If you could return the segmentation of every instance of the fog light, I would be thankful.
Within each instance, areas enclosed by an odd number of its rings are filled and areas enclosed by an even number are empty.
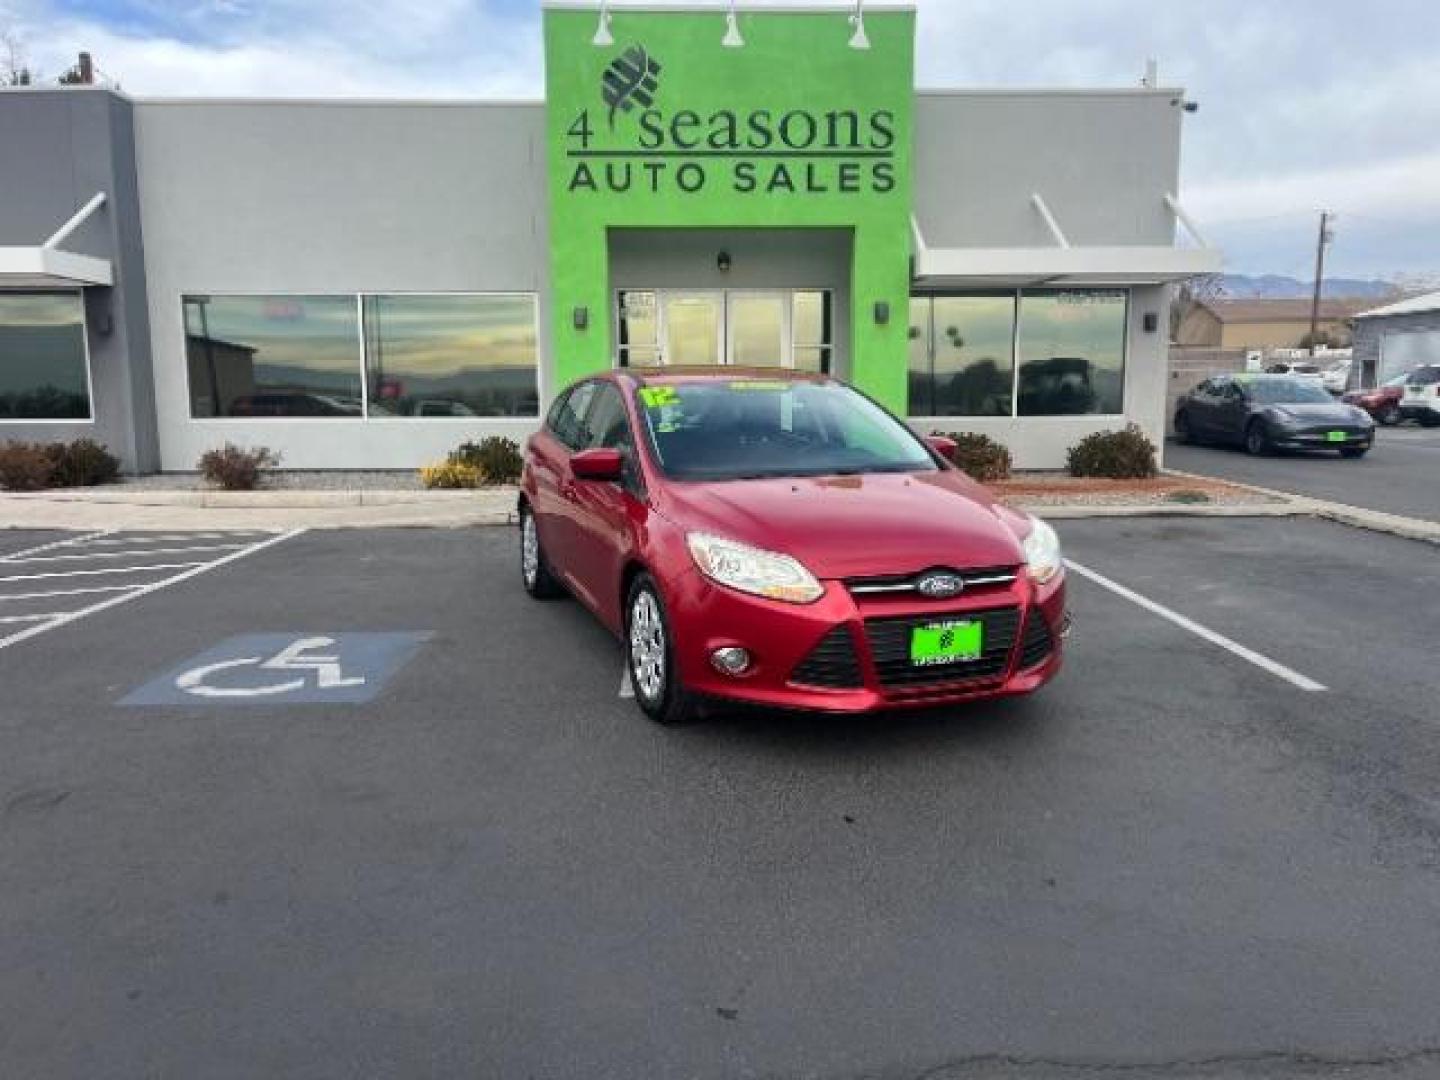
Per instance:
[[[746,649],[734,646],[715,649],[711,655],[711,663],[720,673],[734,676],[743,673],[750,665],[750,655]]]

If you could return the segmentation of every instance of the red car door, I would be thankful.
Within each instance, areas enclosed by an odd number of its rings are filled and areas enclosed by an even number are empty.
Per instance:
[[[634,546],[638,528],[642,527],[646,509],[640,485],[640,472],[635,463],[635,442],[620,388],[612,382],[600,382],[584,423],[589,437],[585,449],[606,448],[619,450],[627,463],[621,482],[573,479],[570,496],[573,512],[574,542],[569,562],[575,579],[571,582],[609,629],[619,631],[624,598],[619,595],[622,571]]]
[[[569,465],[570,455],[588,442],[584,419],[598,386],[595,381],[587,381],[573,388],[556,401],[542,430],[532,437],[529,443],[534,489],[531,494],[532,508],[543,552],[552,572],[563,581],[570,583],[575,541],[574,477]]]

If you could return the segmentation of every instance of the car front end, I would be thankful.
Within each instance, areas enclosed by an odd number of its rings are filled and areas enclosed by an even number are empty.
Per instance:
[[[793,560],[779,553],[756,551],[747,568],[745,546],[709,537],[700,540],[739,550],[701,554],[683,574],[672,577],[667,602],[676,625],[676,659],[687,688],[704,696],[779,708],[848,713],[929,706],[1032,692],[1056,676],[1063,663],[1063,641],[1069,630],[1064,575],[1057,539],[1049,526],[1032,518],[1023,543],[1025,562],[975,567],[943,562],[897,573],[818,578],[782,563],[772,568],[784,599],[756,593],[765,574],[754,570],[765,559]]]
[[[1364,409],[1350,405],[1339,405],[1321,410],[1300,406],[1275,405],[1265,409],[1263,415],[1272,446],[1279,449],[1300,450],[1348,449],[1369,450],[1374,438],[1375,420]]]

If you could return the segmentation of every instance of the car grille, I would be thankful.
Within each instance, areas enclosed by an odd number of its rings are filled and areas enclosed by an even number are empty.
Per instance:
[[[862,595],[896,593],[907,593],[919,595],[916,591],[916,582],[926,574],[936,570],[948,571],[957,575],[964,581],[966,589],[986,586],[1009,585],[1015,581],[1017,574],[1016,568],[1011,566],[956,570],[946,567],[935,567],[912,574],[870,576],[845,579],[845,587],[854,595]]]
[[[865,625],[867,637],[879,680],[885,688],[917,687],[949,682],[994,679],[1003,676],[1018,633],[1020,612],[1015,606],[974,612],[968,611],[929,616],[911,616],[867,619]],[[915,666],[910,659],[911,631],[916,627],[927,625],[942,617],[948,619],[973,619],[983,622],[983,652],[978,659],[931,666]]]
[[[839,689],[862,687],[863,679],[858,658],[848,626],[841,625],[830,630],[795,669],[790,678],[791,683],[818,687]]]
[[[1027,621],[1022,641],[1019,668],[1024,669],[1038,665],[1050,655],[1054,645],[1053,637],[1046,621],[1038,609],[1032,611]]]

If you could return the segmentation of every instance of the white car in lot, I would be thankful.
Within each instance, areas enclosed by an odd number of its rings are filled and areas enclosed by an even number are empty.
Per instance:
[[[1339,361],[1324,369],[1322,373],[1322,381],[1325,389],[1334,395],[1339,396],[1347,390],[1351,369],[1351,361]]]
[[[1411,372],[1406,382],[1400,404],[1401,419],[1413,419],[1428,427],[1440,425],[1440,364],[1427,364]]]
[[[1324,387],[1324,373],[1318,364],[1308,361],[1280,361],[1271,363],[1264,369],[1266,374],[1286,375],[1311,382],[1318,386]]]

